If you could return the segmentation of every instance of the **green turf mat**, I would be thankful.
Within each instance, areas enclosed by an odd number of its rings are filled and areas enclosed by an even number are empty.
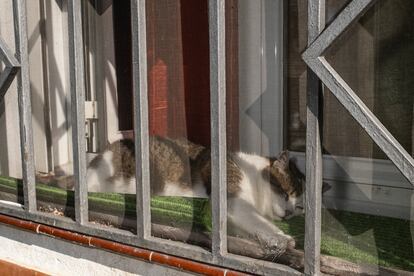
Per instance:
[[[412,221],[341,211],[322,209],[322,215],[323,219],[322,230],[321,253],[342,258],[356,263],[367,264],[375,264],[387,267],[397,268],[414,272],[413,236],[410,231],[414,226]],[[211,232],[211,213],[208,199],[173,197],[156,196],[151,199],[151,212],[153,222],[175,226],[185,226]],[[104,213],[118,211],[127,216],[135,217],[135,196],[112,193],[89,193],[88,197],[90,210],[97,210]],[[68,191],[42,184],[36,184],[37,200],[54,203],[73,204],[73,191]],[[285,221],[279,221],[275,222],[284,232],[294,237],[298,248],[303,249],[305,228],[303,216],[298,216]],[[21,188],[21,181],[8,177],[0,177],[0,193],[11,193],[16,194],[16,187]]]
[[[370,215],[351,212],[326,209],[322,209],[322,228],[321,251],[322,254],[339,257],[352,262],[362,264],[370,264],[402,269],[403,270],[414,271],[414,251],[413,234],[410,232],[414,225],[412,221],[393,218]],[[286,233],[288,233],[294,237],[298,248],[302,249],[304,245],[304,237],[305,229],[303,216],[298,216],[286,221],[278,221],[274,223]]]
[[[211,230],[211,215],[208,199],[200,198],[166,197],[156,196],[151,199],[151,210],[153,222],[178,226],[188,225],[199,230],[207,231]],[[126,217],[136,217],[135,195],[128,194],[106,193],[88,193],[89,210],[105,213],[114,214],[121,214]],[[43,184],[37,182],[36,187],[37,199],[41,201],[53,203],[65,206],[74,206],[74,192]],[[0,192],[7,193],[16,194],[16,187],[22,190],[22,181],[9,177],[0,176]]]

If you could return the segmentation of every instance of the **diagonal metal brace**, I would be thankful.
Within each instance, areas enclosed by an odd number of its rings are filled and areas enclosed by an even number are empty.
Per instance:
[[[0,103],[2,103],[4,99],[4,97],[7,91],[14,79],[20,68],[20,64],[13,54],[12,53],[12,52],[2,38],[0,36],[0,61],[3,61],[6,66],[4,70],[0,73]]]

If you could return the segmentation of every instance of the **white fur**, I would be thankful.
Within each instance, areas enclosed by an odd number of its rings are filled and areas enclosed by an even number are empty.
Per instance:
[[[262,170],[269,166],[269,162],[267,158],[256,155],[240,152],[235,155],[234,160],[241,170],[242,176],[238,198],[255,208],[260,215],[273,219],[282,219],[286,214],[286,209],[293,215],[295,212],[295,207],[299,199],[290,198],[288,202],[281,196],[273,192],[270,182],[263,178],[262,174]],[[113,158],[113,152],[106,150],[103,154],[98,166],[93,168],[89,167],[87,171],[88,192],[106,192],[129,193],[134,194],[136,191],[136,182],[135,178],[128,179],[124,178],[114,180],[109,178],[114,175],[115,171],[112,160]],[[164,190],[158,195],[167,196],[175,196],[208,198],[204,185],[201,180],[197,180],[192,189],[186,189],[176,183],[167,182],[164,186]]]
[[[208,196],[206,190],[204,186],[200,181],[193,186],[193,189],[186,189],[181,186],[176,184],[176,183],[169,182],[165,183],[164,190],[158,195],[165,196],[176,196],[187,197],[204,198],[208,198]]]
[[[126,179],[128,178],[115,179],[115,181],[110,178],[114,175],[115,171],[113,164],[113,152],[108,150],[103,153],[101,158],[97,167],[88,167],[87,174],[88,192],[101,192],[106,193],[115,192],[117,193],[136,194],[136,179],[134,178]],[[209,198],[203,183],[199,179],[195,184],[192,189],[186,189],[176,183],[168,182],[164,184],[164,190],[158,195],[167,196],[179,196],[188,197]]]
[[[269,159],[260,156],[238,152],[234,160],[241,170],[242,174],[242,179],[240,185],[240,192],[237,197],[228,199],[228,219],[235,227],[231,228],[238,234],[242,235],[246,233],[251,237],[258,239],[259,243],[263,245],[269,249],[271,254],[280,250],[284,250],[287,245],[294,246],[294,239],[281,231],[271,220],[279,220],[283,218],[287,215],[287,211],[292,205],[294,211],[296,202],[286,202],[284,197],[274,192],[269,181],[264,178],[262,172],[269,164]],[[293,213],[290,209],[288,213]]]
[[[290,212],[294,211],[295,202],[290,202],[286,203],[284,198],[273,192],[269,182],[262,175],[262,170],[269,166],[269,162],[267,158],[256,155],[239,152],[235,156],[234,160],[241,170],[242,176],[238,198],[248,203],[254,207],[259,214],[274,219],[284,218],[286,209],[291,209]],[[135,178],[129,179],[124,178],[114,180],[109,179],[116,173],[112,163],[113,156],[113,152],[106,150],[103,154],[98,166],[93,168],[89,167],[87,171],[88,192],[108,192],[129,193],[134,194],[136,190]],[[164,190],[158,195],[169,196],[198,197],[203,198],[208,198],[206,190],[201,180],[197,180],[193,189],[186,189],[175,183],[167,182],[164,186]]]
[[[235,161],[242,171],[241,191],[239,195],[239,198],[244,200],[254,206],[258,213],[272,219],[282,219],[285,215],[286,203],[283,197],[273,192],[270,182],[263,177],[262,170],[269,166],[269,159],[256,155],[239,152],[236,155]]]

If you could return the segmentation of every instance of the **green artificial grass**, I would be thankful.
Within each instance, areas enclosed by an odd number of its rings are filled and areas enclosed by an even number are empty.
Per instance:
[[[342,258],[349,261],[362,264],[370,264],[396,268],[410,271],[414,271],[413,237],[410,231],[410,225],[414,226],[412,221],[363,214],[344,211],[322,209],[322,230],[321,253]],[[211,213],[208,199],[156,196],[151,198],[151,209],[152,221],[156,223],[202,231],[211,231]],[[135,204],[135,195],[125,195],[113,193],[88,193],[90,210],[134,218],[136,213]],[[73,191],[69,191],[39,183],[36,187],[38,201],[48,202],[62,205],[73,206],[74,195]],[[303,249],[305,228],[303,216],[298,216],[285,221],[276,221],[275,224],[286,233],[294,237],[298,249]],[[0,195],[4,193],[15,194],[22,194],[15,189],[22,191],[21,181],[8,177],[0,177]]]
[[[208,199],[200,198],[168,197],[156,196],[151,199],[151,212],[154,223],[167,224],[171,226],[181,226],[190,225],[194,228],[203,231],[211,231],[211,220],[209,203]],[[135,195],[129,194],[105,193],[88,193],[88,198],[89,210],[104,213],[121,215],[132,218],[136,217],[136,212]],[[74,207],[74,192],[51,186],[44,184],[36,183],[36,195],[38,201],[47,202],[70,207]],[[0,176],[0,194],[5,193],[18,196],[21,201],[22,181],[19,179],[15,179],[10,177]]]
[[[356,263],[377,265],[411,271],[414,271],[414,250],[413,235],[410,230],[413,225],[412,221],[393,218],[370,215],[351,212],[326,209],[322,209],[322,228],[321,253],[327,255],[338,257]],[[304,216],[298,216],[286,221],[279,221],[275,222],[278,227],[295,238],[297,248],[303,249],[304,243]]]

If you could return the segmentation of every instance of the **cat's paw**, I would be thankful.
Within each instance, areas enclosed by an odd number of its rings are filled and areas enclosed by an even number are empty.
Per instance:
[[[292,237],[288,235],[284,234],[282,235],[286,238],[287,242],[287,248],[292,249],[294,249],[296,245],[296,243],[293,237]]]
[[[274,259],[282,255],[288,249],[293,249],[295,246],[295,241],[291,236],[284,234],[277,234],[270,236],[265,236],[259,235],[258,234],[257,239],[260,245],[266,256],[271,258]]]

